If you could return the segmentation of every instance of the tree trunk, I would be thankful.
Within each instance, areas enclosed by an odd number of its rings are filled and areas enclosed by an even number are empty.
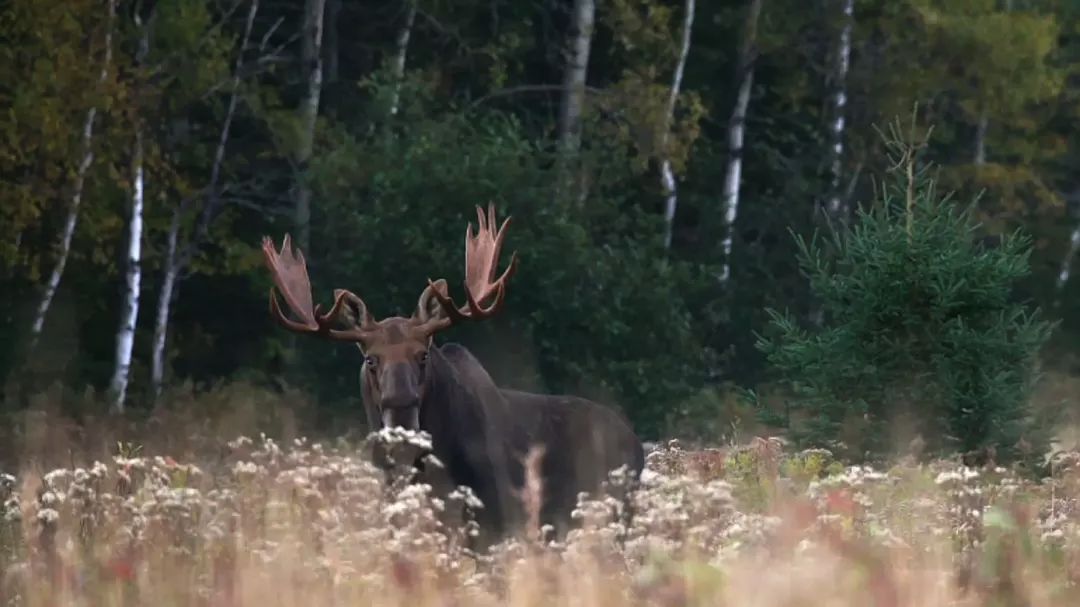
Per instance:
[[[392,66],[392,73],[394,80],[390,109],[390,115],[395,115],[399,112],[400,97],[405,71],[408,47],[417,11],[417,0],[406,0],[406,16],[405,21],[397,34],[395,44],[395,53]]]
[[[307,252],[310,239],[311,198],[310,186],[306,183],[307,171],[313,152],[314,139],[322,86],[323,72],[321,52],[322,46],[324,17],[326,0],[307,0],[305,8],[302,53],[302,62],[307,75],[307,94],[300,107],[301,127],[300,140],[296,157],[299,175],[296,191],[295,218],[298,247]]]
[[[167,347],[167,334],[170,321],[171,307],[177,296],[176,290],[180,276],[192,259],[206,234],[220,200],[220,187],[221,171],[237,105],[245,49],[248,44],[259,7],[259,0],[252,0],[239,50],[234,65],[230,95],[211,167],[210,176],[203,208],[190,241],[183,251],[179,250],[179,237],[185,212],[191,199],[186,200],[177,207],[174,213],[167,238],[166,257],[163,267],[154,331],[151,376],[153,395],[155,399],[161,394],[164,382]]]
[[[1059,294],[1063,291],[1071,276],[1071,269],[1073,261],[1080,250],[1080,222],[1074,228],[1071,234],[1070,243],[1067,251],[1062,261],[1058,277],[1056,283],[1056,289]]]
[[[844,198],[842,187],[845,127],[847,99],[847,78],[849,70],[854,20],[854,0],[841,0],[841,23],[836,48],[835,66],[832,76],[833,85],[832,104],[832,121],[830,131],[831,156],[830,161],[830,191],[826,209],[831,218],[846,221],[848,213],[847,202]]]
[[[830,106],[831,121],[828,134],[829,144],[829,167],[830,181],[824,207],[825,219],[834,225],[846,223],[849,215],[848,202],[842,188],[847,98],[847,78],[850,65],[850,59],[854,21],[854,0],[838,0],[840,8],[839,29],[834,49],[833,69],[829,79],[832,87]],[[824,322],[824,310],[816,300],[812,300],[808,314],[810,322],[815,326],[821,327]]]
[[[980,113],[976,128],[974,144],[973,162],[975,166],[981,166],[985,164],[986,160],[986,137],[988,129],[989,118],[987,113],[984,109]]]
[[[728,133],[729,156],[723,189],[723,234],[721,243],[723,259],[719,280],[722,287],[727,288],[731,273],[731,259],[739,200],[746,121],[753,84],[757,26],[764,0],[751,0],[745,24],[743,39],[738,58],[738,75],[739,89],[729,122]]]
[[[123,413],[130,372],[131,362],[140,301],[141,263],[141,248],[144,194],[144,167],[143,134],[141,125],[136,125],[136,129],[131,170],[133,189],[131,200],[131,214],[128,233],[129,244],[126,259],[126,285],[120,323],[116,339],[115,362],[114,370],[109,389],[112,413]]]
[[[164,381],[167,334],[170,318],[171,306],[176,295],[177,276],[180,270],[177,258],[179,234],[182,223],[182,209],[178,206],[174,211],[167,238],[166,259],[163,265],[163,273],[157,306],[153,335],[151,380],[154,399],[160,396]]]
[[[1080,252],[1080,190],[1066,197],[1066,208],[1072,211],[1067,213],[1074,222],[1067,250],[1061,261],[1055,287],[1054,307],[1060,307],[1063,293],[1071,277],[1072,266],[1075,259]]]
[[[145,186],[144,134],[140,111],[136,111],[133,119],[135,139],[133,143],[131,167],[132,190],[131,201],[131,214],[128,226],[128,247],[125,263],[125,288],[119,326],[116,337],[114,371],[109,385],[110,411],[118,414],[124,412],[140,303],[141,273],[141,245],[143,229],[143,217]],[[134,21],[140,32],[134,63],[139,67],[144,66],[150,49],[150,40],[155,14],[153,7],[149,16],[144,21],[136,7]],[[136,105],[140,102],[139,93],[140,84],[136,83],[134,88]]]
[[[695,0],[685,0],[683,25],[679,52],[673,76],[671,89],[666,108],[665,123],[661,145],[661,151],[663,158],[661,164],[661,184],[665,198],[665,231],[664,240],[665,248],[670,249],[672,242],[675,216],[677,211],[677,185],[667,148],[670,136],[670,129],[674,119],[675,108],[681,87],[686,63],[690,48],[695,9]]]
[[[595,0],[575,0],[570,28],[569,43],[566,51],[563,84],[558,124],[558,140],[559,168],[557,197],[561,199],[571,193],[570,185],[573,180],[574,167],[581,143],[582,121],[585,102],[587,74],[595,16]]]
[[[58,249],[57,258],[45,286],[32,323],[29,351],[33,352],[43,331],[45,321],[52,302],[62,280],[80,213],[85,180],[94,158],[93,141],[96,116],[99,108],[92,105],[88,110],[84,120],[80,144],[80,158],[73,180],[70,199]],[[113,31],[116,12],[116,0],[109,0],[107,21],[104,37],[104,53],[97,83],[100,90],[107,80],[112,58]]]

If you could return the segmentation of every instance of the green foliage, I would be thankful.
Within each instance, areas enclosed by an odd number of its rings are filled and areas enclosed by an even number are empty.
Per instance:
[[[946,2],[921,0],[912,3],[923,19],[932,38],[931,45],[945,63],[956,62],[951,71],[952,83],[960,97],[959,105],[973,123],[983,111],[999,120],[1015,120],[1023,109],[1032,104],[1053,98],[1062,86],[1062,75],[1049,61],[1057,46],[1059,27],[1053,14],[1041,14],[1034,10],[1003,11],[998,0],[970,0]]]
[[[690,315],[676,294],[695,276],[683,263],[665,260],[658,239],[634,237],[644,232],[661,233],[655,220],[625,207],[616,188],[618,168],[608,182],[594,183],[586,210],[575,214],[550,206],[552,174],[543,154],[524,137],[517,122],[490,113],[467,116],[455,114],[413,123],[390,135],[376,135],[366,141],[343,135],[313,168],[312,181],[321,203],[311,258],[319,264],[313,269],[316,297],[325,299],[332,288],[354,288],[378,317],[411,314],[427,278],[445,277],[457,290],[464,265],[462,241],[466,221],[475,221],[474,205],[494,201],[501,216],[514,216],[503,263],[514,249],[522,260],[500,319],[483,326],[461,328],[442,339],[465,340],[499,379],[510,384],[586,394],[623,406],[644,436],[656,435],[671,407],[701,384],[701,347],[693,335]],[[338,396],[356,393],[357,354],[342,360]],[[311,350],[331,348],[325,344],[313,344]]]
[[[834,232],[828,253],[816,239],[799,241],[801,262],[827,315],[821,329],[803,329],[792,316],[774,311],[768,334],[760,338],[759,346],[793,395],[786,423],[799,443],[826,446],[841,441],[853,456],[878,455],[888,452],[896,441],[921,436],[931,451],[995,449],[999,458],[1008,459],[1040,451],[1046,439],[1027,405],[1039,349],[1048,337],[1052,325],[1011,297],[1011,287],[1028,273],[1028,239],[1014,233],[996,247],[987,249],[976,242],[970,213],[937,192],[926,167],[915,169],[914,146],[891,140],[898,168],[887,182],[880,204],[859,214],[859,222],[850,231]]]
[[[91,104],[100,102],[101,91],[94,84],[99,72],[104,43],[105,19],[91,0],[82,0],[51,6],[29,0],[16,0],[7,4],[0,14],[0,38],[3,42],[0,60],[0,107],[4,107],[4,119],[0,121],[0,214],[0,268],[20,267],[32,281],[41,275],[41,252],[18,244],[36,239],[51,207],[63,199],[78,163],[79,141],[86,112]]]
[[[615,43],[612,51],[618,58],[615,63],[621,66],[620,76],[597,99],[590,116],[597,142],[613,141],[625,143],[634,151],[634,167],[643,172],[650,162],[668,158],[677,172],[684,172],[693,144],[700,134],[700,124],[707,114],[705,106],[698,92],[682,90],[676,102],[673,116],[668,116],[672,74],[677,63],[682,33],[682,9],[676,10],[649,0],[618,0],[600,10],[600,21],[611,29]]]
[[[750,448],[738,448],[731,451],[725,459],[725,477],[733,486],[732,494],[737,499],[740,506],[752,512],[766,512],[776,494],[775,477],[769,473],[768,462],[763,461],[760,453]]]
[[[843,464],[835,460],[831,452],[824,449],[807,449],[786,456],[781,465],[781,474],[790,480],[794,489],[798,491],[804,491],[812,482],[828,476],[840,474],[843,472]]]

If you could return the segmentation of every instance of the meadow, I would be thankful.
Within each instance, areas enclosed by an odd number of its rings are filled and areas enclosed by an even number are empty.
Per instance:
[[[673,440],[653,446],[628,518],[617,501],[582,501],[577,513],[582,527],[558,542],[536,528],[479,556],[468,548],[475,525],[447,525],[447,513],[468,514],[480,506],[465,491],[435,499],[429,486],[375,469],[364,456],[369,440],[389,440],[406,449],[423,446],[423,437],[399,433],[315,441],[294,435],[287,408],[258,403],[248,392],[234,392],[134,424],[124,432],[88,423],[63,425],[56,413],[33,409],[7,435],[22,453],[0,477],[0,605],[115,605],[439,605],[764,605],[1076,605],[1080,592],[1080,452],[1062,448],[1047,457],[1049,477],[993,464],[970,468],[958,460],[921,461],[909,454],[877,467],[844,465],[825,450],[793,451],[778,437],[760,437],[717,447],[692,447]],[[522,500],[536,500],[544,487],[526,486]],[[252,436],[230,435],[244,418]],[[257,432],[260,426],[277,428],[277,440]]]

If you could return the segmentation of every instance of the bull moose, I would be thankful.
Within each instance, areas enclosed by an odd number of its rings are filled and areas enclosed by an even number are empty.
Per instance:
[[[273,287],[269,290],[271,315],[288,330],[357,344],[363,355],[361,390],[365,410],[371,430],[397,426],[430,434],[432,452],[444,465],[451,484],[469,486],[484,505],[476,517],[486,537],[494,539],[519,531],[525,513],[519,498],[525,478],[523,459],[532,446],[544,450],[539,468],[542,485],[541,524],[552,524],[559,536],[572,526],[571,515],[580,492],[595,494],[611,471],[624,466],[635,480],[645,464],[643,447],[626,418],[614,409],[579,397],[528,393],[498,387],[478,360],[463,346],[453,343],[433,347],[433,335],[459,323],[486,319],[497,313],[504,301],[507,284],[519,264],[515,252],[506,270],[496,279],[498,260],[510,217],[497,229],[493,204],[486,212],[477,205],[478,227],[475,237],[469,222],[465,239],[465,304],[457,305],[451,298],[446,280],[428,281],[411,316],[375,320],[361,298],[348,290],[335,289],[333,306],[325,313],[312,304],[311,287],[302,251],[293,251],[288,234],[278,252],[269,236],[263,239],[263,252],[274,283],[294,319],[283,314]]]

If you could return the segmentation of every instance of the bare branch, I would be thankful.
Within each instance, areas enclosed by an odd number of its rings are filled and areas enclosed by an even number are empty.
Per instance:
[[[238,101],[244,53],[251,35],[259,6],[259,0],[252,0],[246,22],[243,36],[234,65],[230,96],[214,156],[209,182],[206,188],[206,199],[193,235],[176,260],[180,266],[187,266],[199,245],[205,240],[209,230],[209,226],[216,214],[219,204],[221,170],[224,162],[225,154]]]
[[[497,90],[480,97],[473,101],[468,106],[470,109],[493,99],[525,93],[544,92],[562,92],[567,89],[567,85],[557,84],[536,84],[532,85],[520,85]],[[595,87],[587,86],[584,90],[590,94],[597,95],[606,94],[606,91]]]

